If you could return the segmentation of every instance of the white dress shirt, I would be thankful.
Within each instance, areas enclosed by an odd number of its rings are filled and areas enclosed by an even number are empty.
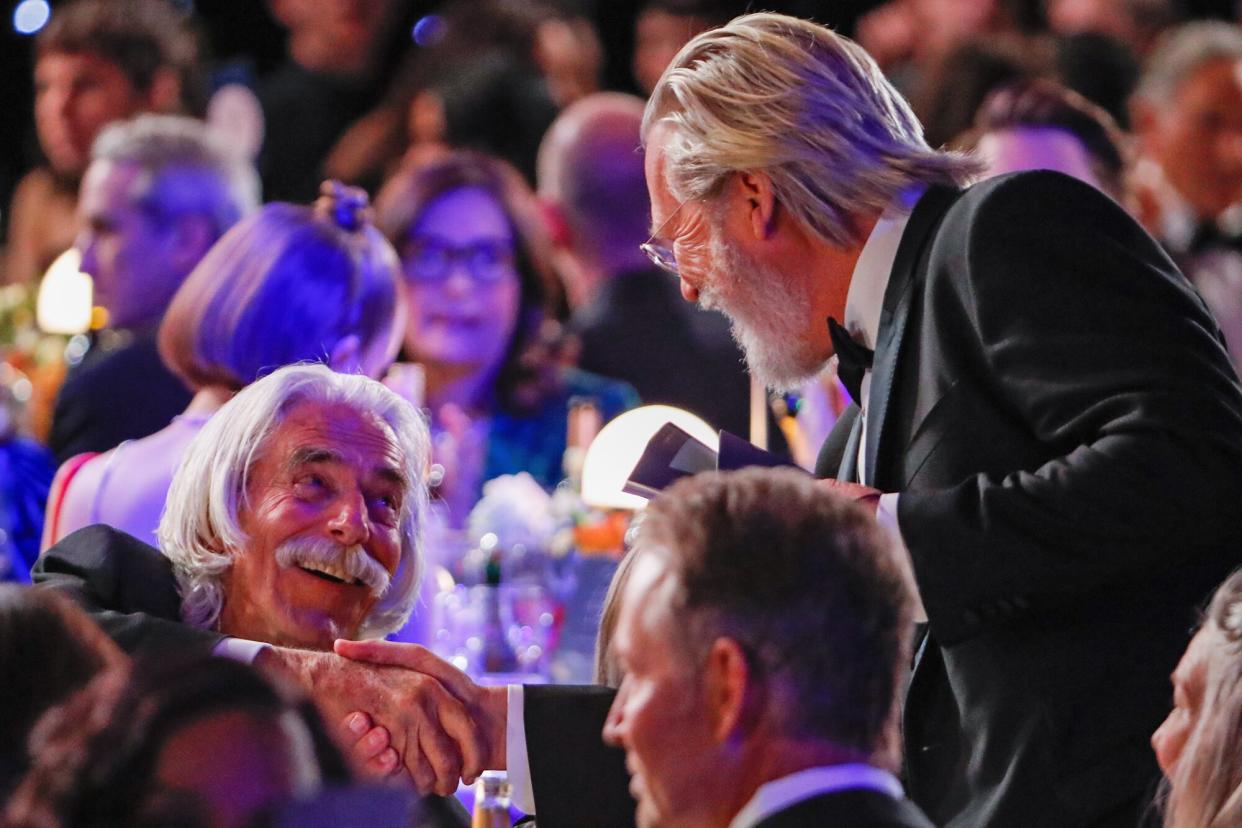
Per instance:
[[[732,820],[728,828],[752,828],[763,820],[800,802],[824,794],[857,789],[873,790],[896,799],[903,799],[904,793],[899,782],[890,772],[865,764],[846,764],[810,768],[769,782],[759,787],[754,795]]]

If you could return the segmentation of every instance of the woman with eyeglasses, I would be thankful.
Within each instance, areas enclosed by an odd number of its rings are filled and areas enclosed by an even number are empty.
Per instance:
[[[437,489],[453,526],[461,526],[486,480],[525,470],[549,490],[561,479],[570,400],[577,396],[595,399],[605,421],[638,402],[631,387],[562,365],[555,344],[554,299],[560,293],[549,265],[550,245],[533,195],[514,168],[490,156],[464,151],[445,154],[427,162],[405,167],[387,182],[377,199],[377,222],[400,254],[411,311],[404,339],[405,357],[422,366],[424,386],[418,402],[430,412],[436,460],[445,473]]]

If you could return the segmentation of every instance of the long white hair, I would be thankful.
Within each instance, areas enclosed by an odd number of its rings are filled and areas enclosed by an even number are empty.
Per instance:
[[[217,624],[224,602],[222,578],[232,564],[234,551],[244,548],[248,538],[239,526],[238,513],[245,502],[248,475],[285,413],[302,401],[347,405],[357,411],[380,417],[393,431],[403,455],[403,472],[411,487],[404,499],[400,518],[401,558],[390,584],[363,623],[359,635],[364,638],[381,637],[399,628],[407,619],[417,597],[422,571],[422,531],[427,509],[427,489],[424,481],[430,450],[428,430],[423,418],[411,405],[378,382],[363,376],[337,373],[322,365],[286,365],[243,389],[209,420],[189,446],[174,476],[157,533],[162,551],[172,562],[181,595],[183,621],[194,626],[212,628]]]

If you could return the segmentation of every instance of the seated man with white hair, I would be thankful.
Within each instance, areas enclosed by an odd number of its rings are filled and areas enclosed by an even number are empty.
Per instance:
[[[101,524],[77,531],[49,550],[36,567],[35,582],[65,589],[95,613],[103,628],[128,651],[199,646],[289,672],[314,696],[330,719],[346,720],[356,736],[367,732],[366,716],[347,715],[365,710],[392,728],[392,766],[400,755],[421,791],[453,792],[459,776],[476,777],[488,761],[473,724],[487,715],[458,703],[450,689],[462,675],[446,671],[435,678],[401,670],[354,664],[328,652],[336,639],[381,637],[403,626],[416,600],[422,565],[421,535],[428,497],[424,477],[429,451],[428,429],[413,407],[373,379],[337,373],[320,364],[284,367],[244,388],[213,417],[191,443],[172,483],[158,534],[162,552]],[[428,715],[437,719],[437,727],[419,726]]]

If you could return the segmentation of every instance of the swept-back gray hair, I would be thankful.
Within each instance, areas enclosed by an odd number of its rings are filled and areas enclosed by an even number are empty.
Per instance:
[[[1151,57],[1134,93],[1135,97],[1159,105],[1167,104],[1173,99],[1182,83],[1205,63],[1217,60],[1242,60],[1242,28],[1223,21],[1198,21],[1185,24],[1165,35]]]
[[[981,170],[980,162],[964,154],[932,150],[924,140],[922,127],[906,102],[862,47],[818,24],[776,13],[743,15],[723,27],[700,34],[683,47],[663,75],[646,106],[642,132],[645,142],[658,122],[676,127],[666,151],[666,174],[674,196],[680,200],[713,198],[734,171],[764,172],[770,177],[777,200],[815,234],[840,247],[860,242],[851,215],[885,208],[899,192],[913,184],[964,184]]]
[[[418,411],[380,383],[363,376],[337,373],[322,365],[295,365],[282,368],[242,389],[211,418],[191,443],[173,478],[157,534],[163,552],[172,562],[181,595],[183,621],[207,629],[216,625],[225,599],[222,582],[236,551],[245,547],[247,539],[238,522],[239,511],[246,503],[247,477],[279,423],[291,408],[304,401],[347,405],[360,413],[378,416],[391,428],[402,452],[403,473],[409,483],[400,518],[401,556],[395,576],[362,625],[360,637],[381,637],[399,628],[408,617],[416,599],[422,572],[422,534],[427,508],[427,491],[424,479],[430,448],[427,427]]]
[[[158,218],[172,218],[182,215],[201,215],[211,220],[217,239],[244,215],[259,207],[260,185],[258,174],[249,160],[201,121],[183,116],[147,114],[109,125],[99,135],[92,146],[92,160],[131,165],[142,171],[127,195],[133,205],[144,209]]]

